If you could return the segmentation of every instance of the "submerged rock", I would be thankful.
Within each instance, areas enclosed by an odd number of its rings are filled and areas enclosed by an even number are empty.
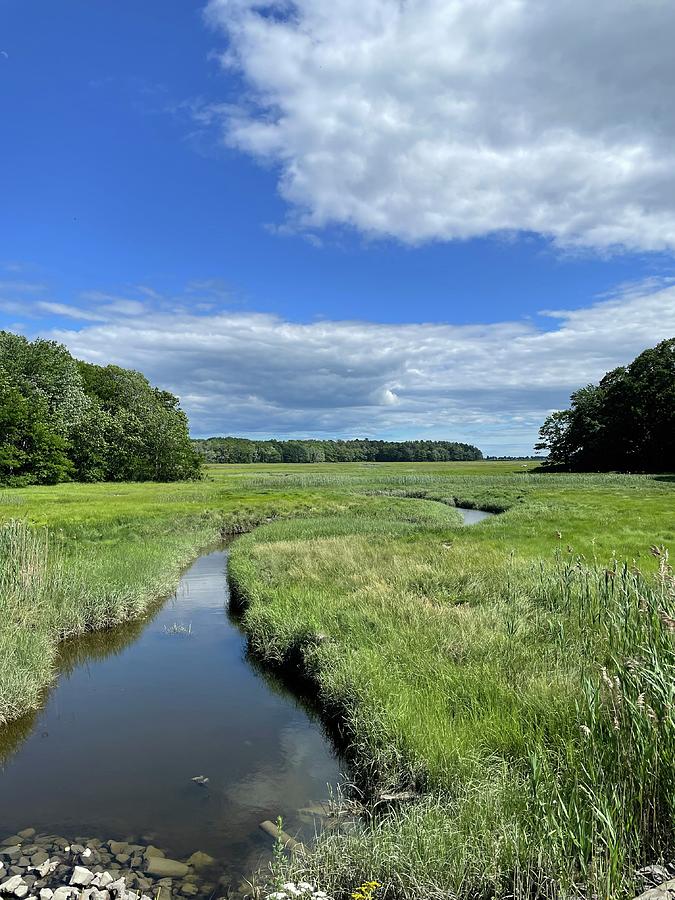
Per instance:
[[[146,873],[160,877],[181,877],[188,874],[189,868],[185,863],[163,857],[152,857],[146,860],[145,871]]]
[[[200,851],[196,851],[187,859],[187,864],[199,868],[215,865],[216,860],[210,855]]]

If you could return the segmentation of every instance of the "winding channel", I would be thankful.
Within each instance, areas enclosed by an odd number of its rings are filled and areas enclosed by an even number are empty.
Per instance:
[[[234,879],[255,869],[268,856],[271,840],[258,828],[260,822],[283,814],[286,831],[307,838],[313,834],[316,822],[306,808],[319,806],[341,780],[341,762],[318,720],[279,681],[257,670],[246,656],[246,639],[228,613],[227,550],[219,549],[202,555],[183,575],[176,593],[149,617],[109,631],[88,634],[62,646],[59,679],[47,694],[43,708],[0,731],[0,835],[28,827],[67,836],[91,835],[122,840],[145,837],[179,859],[199,849],[216,857],[224,872]],[[466,524],[474,524],[490,514],[462,509]],[[203,787],[191,780],[198,775],[209,779]]]

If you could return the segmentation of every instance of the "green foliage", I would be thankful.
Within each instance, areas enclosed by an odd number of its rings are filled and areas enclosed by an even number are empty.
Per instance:
[[[299,463],[380,462],[412,462],[477,461],[483,458],[480,450],[474,446],[462,443],[445,441],[404,441],[398,442],[366,440],[318,440],[260,441],[231,437],[214,437],[206,439],[193,441],[194,446],[207,462],[216,463]]]
[[[0,482],[12,485],[31,484],[51,484],[71,479],[83,481],[116,480],[144,480],[171,481],[198,477],[200,472],[199,457],[189,440],[187,420],[173,395],[152,387],[143,375],[113,366],[101,367],[75,361],[64,346],[52,341],[37,340],[32,343],[22,336],[0,331]]]
[[[540,441],[534,449],[550,451],[546,465],[578,471],[636,471],[661,472],[675,470],[675,337],[641,353],[629,366],[615,369],[605,375],[598,385],[589,385],[571,394],[571,409],[551,414],[540,428]]]

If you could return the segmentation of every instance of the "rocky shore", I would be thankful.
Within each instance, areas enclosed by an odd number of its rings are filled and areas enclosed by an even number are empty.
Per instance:
[[[37,834],[35,829],[27,828],[0,841],[0,900],[133,900],[188,900],[213,897],[228,897],[227,880],[218,878],[216,860],[207,854],[197,851],[184,861],[168,858],[164,851],[150,843],[108,840],[104,842],[95,838],[77,837],[73,840],[51,834]]]
[[[208,854],[198,851],[183,860],[169,858],[164,851],[149,842],[102,840],[89,837],[77,837],[72,841],[53,834],[38,834],[34,828],[27,828],[0,841],[0,900],[125,900],[227,900],[244,897],[248,883],[243,882],[238,889],[233,889],[228,877],[220,875],[218,862]],[[330,900],[325,893],[304,882],[289,883],[268,895],[271,900],[293,900],[298,897],[307,900]]]

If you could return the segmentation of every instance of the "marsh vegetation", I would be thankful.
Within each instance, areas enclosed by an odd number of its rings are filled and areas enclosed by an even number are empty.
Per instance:
[[[675,735],[673,723],[675,596],[667,549],[673,538],[673,483],[666,478],[607,475],[541,475],[530,464],[479,463],[212,467],[203,483],[166,485],[62,485],[3,493],[4,615],[0,620],[2,713],[6,719],[39,702],[40,690],[52,674],[55,649],[62,636],[132,618],[175,582],[184,563],[219,534],[256,529],[233,542],[230,570],[252,651],[265,666],[311,679],[325,716],[347,752],[361,815],[359,827],[325,833],[312,853],[288,859],[288,876],[317,883],[339,896],[374,878],[391,897],[630,896],[637,865],[658,860],[672,848]],[[501,511],[500,516],[464,529],[456,505]]]

